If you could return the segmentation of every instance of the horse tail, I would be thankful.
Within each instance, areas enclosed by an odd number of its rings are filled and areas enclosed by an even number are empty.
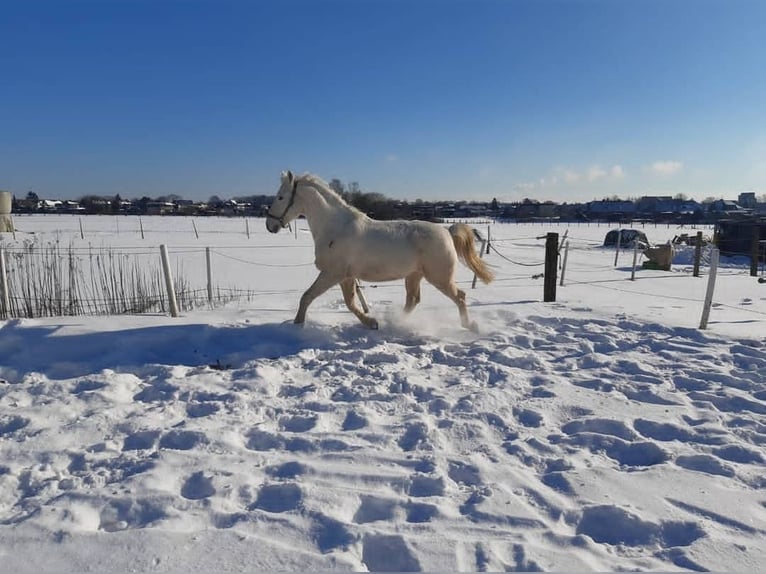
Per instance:
[[[494,274],[476,252],[474,244],[474,232],[472,228],[466,224],[458,223],[449,227],[449,232],[452,237],[455,249],[459,259],[463,263],[474,272],[481,281],[487,284],[491,282],[494,278]]]

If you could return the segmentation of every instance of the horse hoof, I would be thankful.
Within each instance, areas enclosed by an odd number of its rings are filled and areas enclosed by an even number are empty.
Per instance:
[[[372,330],[377,330],[379,329],[379,325],[377,321],[378,320],[373,319],[368,323],[368,327]]]
[[[474,321],[468,325],[468,329],[473,332],[475,333],[479,333],[479,329],[478,324]]]

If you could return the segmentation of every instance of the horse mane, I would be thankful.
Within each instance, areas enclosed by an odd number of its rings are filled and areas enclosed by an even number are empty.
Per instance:
[[[349,204],[334,190],[323,180],[318,176],[306,173],[295,178],[302,184],[313,188],[331,205],[339,207],[344,207],[361,214],[362,212],[355,207]]]

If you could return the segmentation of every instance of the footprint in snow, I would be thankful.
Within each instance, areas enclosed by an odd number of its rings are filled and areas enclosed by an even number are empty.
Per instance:
[[[30,420],[24,417],[14,415],[12,416],[4,416],[0,417],[0,436],[3,436],[11,434],[27,426],[30,422]]]
[[[274,513],[280,513],[297,509],[301,504],[303,497],[302,491],[298,485],[293,483],[263,485],[259,491],[256,501],[250,505],[249,510],[259,509]]]
[[[161,437],[159,444],[160,448],[176,450],[189,450],[207,443],[207,438],[205,434],[199,431],[177,430],[173,430]]]
[[[281,419],[279,424],[282,430],[292,432],[300,433],[310,431],[316,426],[318,419],[317,415],[309,415],[305,416],[301,415],[294,415],[292,416]]]
[[[362,543],[362,560],[366,566],[368,571],[413,572],[422,570],[420,563],[402,536],[398,535],[376,534],[365,534]]]
[[[403,451],[411,451],[417,448],[431,449],[432,448],[428,440],[428,428],[423,422],[419,422],[415,423],[407,423],[404,435],[399,439],[398,444]]]
[[[210,477],[205,476],[203,472],[199,471],[191,475],[184,483],[181,489],[181,496],[190,500],[201,500],[213,496],[216,492]]]

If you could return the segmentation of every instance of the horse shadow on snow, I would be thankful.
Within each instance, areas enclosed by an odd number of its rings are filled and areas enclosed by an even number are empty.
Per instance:
[[[127,372],[150,365],[179,365],[219,369],[238,368],[248,361],[260,359],[272,359],[293,355],[307,349],[327,350],[337,348],[350,339],[361,345],[370,332],[360,326],[327,327],[315,326],[297,327],[291,324],[223,325],[194,324],[154,326],[110,331],[59,335],[57,326],[27,327],[16,321],[10,321],[0,331],[0,380],[18,383],[29,373],[39,373],[51,379],[65,379],[90,375],[109,369],[120,372]]]

